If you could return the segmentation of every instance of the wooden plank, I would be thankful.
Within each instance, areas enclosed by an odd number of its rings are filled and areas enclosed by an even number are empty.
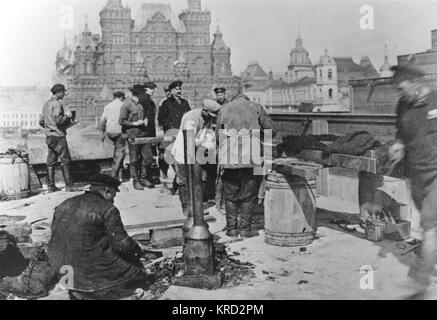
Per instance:
[[[125,225],[126,232],[127,231],[131,231],[140,229],[145,230],[149,230],[161,228],[165,228],[183,226],[186,221],[185,217],[184,219],[179,219],[163,221],[148,223],[133,225]],[[214,222],[217,220],[212,216],[204,216],[205,221],[208,222]]]
[[[159,145],[160,144],[164,141],[164,137],[144,137],[146,138],[142,138],[130,139],[130,142],[130,143],[134,145],[149,144]],[[132,141],[133,139],[133,142],[131,142]]]

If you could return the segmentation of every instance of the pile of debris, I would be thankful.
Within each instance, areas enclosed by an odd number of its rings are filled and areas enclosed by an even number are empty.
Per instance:
[[[146,251],[143,257],[142,262],[146,272],[150,277],[151,284],[147,292],[138,292],[132,297],[133,299],[152,300],[159,299],[167,290],[172,285],[177,285],[179,281],[185,275],[185,265],[182,252],[180,252],[168,257],[158,257],[163,254],[159,252]],[[242,262],[232,257],[239,256],[238,251],[228,255],[226,244],[214,243],[215,257],[215,264],[217,273],[215,276],[221,278],[221,288],[234,287],[248,282],[255,277],[255,265],[247,262]],[[153,257],[157,259],[150,261]]]

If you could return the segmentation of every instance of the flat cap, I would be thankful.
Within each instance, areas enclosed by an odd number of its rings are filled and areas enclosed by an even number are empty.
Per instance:
[[[203,101],[203,110],[207,111],[211,116],[216,117],[219,112],[221,108],[221,104],[220,106],[216,101],[209,99]]]
[[[114,98],[123,98],[124,100],[125,96],[125,93],[121,91],[117,91],[113,93]]]
[[[394,72],[393,79],[395,83],[399,83],[406,80],[415,80],[424,76],[425,74],[423,71],[411,65],[398,65],[400,66],[395,66],[391,68],[391,71]]]
[[[156,83],[152,82],[146,82],[145,84],[144,82],[144,87],[146,88],[153,89],[157,88],[157,87]]]
[[[113,178],[110,176],[103,174],[99,173],[91,177],[89,182],[91,185],[98,186],[102,186],[111,187],[115,188],[119,193],[120,191],[118,187],[122,184],[118,180]]]
[[[130,87],[130,91],[133,93],[131,94],[138,95],[144,93],[145,93],[145,89],[144,85],[137,84],[135,85],[131,88]]]
[[[55,94],[59,92],[66,92],[66,89],[64,85],[62,84],[55,84],[51,89],[52,94]]]
[[[169,90],[172,90],[178,87],[182,87],[183,83],[182,81],[178,80],[179,81],[175,81],[169,85]]]
[[[214,89],[215,94],[222,93],[226,93],[226,88],[222,87],[219,87]]]

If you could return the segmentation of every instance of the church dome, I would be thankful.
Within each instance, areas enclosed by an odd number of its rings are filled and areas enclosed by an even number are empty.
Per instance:
[[[303,46],[303,40],[300,35],[300,32],[296,41],[296,47],[290,51],[290,67],[293,66],[312,66],[312,63],[309,57],[309,53]]]

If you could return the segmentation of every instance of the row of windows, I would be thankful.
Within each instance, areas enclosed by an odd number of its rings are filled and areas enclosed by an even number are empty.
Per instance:
[[[332,69],[328,69],[328,79],[331,80],[333,79],[333,73]],[[321,80],[323,76],[323,73],[321,69],[319,69],[319,74]]]
[[[39,125],[38,121],[34,120],[30,121],[24,120],[26,121],[0,121],[1,125],[4,127],[14,127],[23,126],[28,127],[26,126],[34,127],[38,127]]]
[[[155,36],[146,36],[144,39],[143,43],[146,44],[174,44],[176,41],[175,37],[170,35],[166,36],[161,35],[157,35]],[[209,45],[209,39],[208,39],[204,37],[192,37],[194,38],[189,38],[184,41],[187,43],[191,43],[195,45]],[[124,36],[122,35],[113,35],[112,38],[112,43],[115,44],[121,44],[125,42],[124,40]],[[136,35],[135,40],[135,44],[140,44],[140,37]]]
[[[24,119],[28,119],[26,118],[33,119],[37,119],[38,117],[38,115],[36,114],[12,114],[6,113],[4,114],[0,114],[1,118],[6,119],[20,119],[18,118]]]

